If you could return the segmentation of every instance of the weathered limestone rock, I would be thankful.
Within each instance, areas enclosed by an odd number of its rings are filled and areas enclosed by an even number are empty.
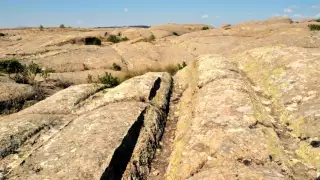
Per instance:
[[[317,160],[305,161],[303,157],[299,157],[300,151],[296,151],[288,148],[283,140],[283,136],[290,136],[278,125],[276,116],[268,113],[261,101],[261,96],[254,91],[253,83],[249,76],[225,58],[218,55],[201,56],[195,63],[184,71],[179,72],[178,76],[182,77],[179,73],[185,73],[190,75],[186,88],[180,101],[179,119],[175,138],[174,145],[166,175],[166,179],[261,179],[314,179],[317,175]],[[313,153],[316,160],[318,157],[316,148],[312,149],[302,142],[309,153]],[[293,137],[290,138],[296,145],[300,142]],[[298,166],[305,169],[303,171],[297,170]]]
[[[152,159],[163,131],[166,117],[171,85],[171,76],[166,73],[148,73],[142,76],[133,78],[112,89],[105,89],[99,84],[86,84],[74,86],[59,92],[35,105],[20,112],[0,119],[1,126],[0,131],[1,156],[0,163],[1,175],[11,179],[110,179],[142,177],[148,174],[148,164]]]

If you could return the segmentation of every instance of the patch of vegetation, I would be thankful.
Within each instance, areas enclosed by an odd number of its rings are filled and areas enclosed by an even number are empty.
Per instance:
[[[84,40],[84,44],[87,45],[101,45],[101,40],[95,37],[86,37]]]
[[[146,37],[141,40],[137,41],[138,42],[153,42],[156,38],[153,34],[148,37]]]
[[[202,30],[207,30],[211,29],[207,26],[203,27],[202,26]]]
[[[58,27],[63,28],[65,28],[65,26],[66,25],[62,24]]]
[[[82,64],[83,66],[84,71],[85,70],[89,70],[89,69],[86,64]]]
[[[126,37],[122,38],[122,41],[126,41],[130,40]]]
[[[105,75],[102,77],[98,77],[98,83],[104,84],[107,88],[111,88],[116,86],[120,84],[120,80],[116,77],[114,77],[110,74],[112,73],[109,73],[105,72]]]
[[[119,31],[118,36],[122,36],[121,31],[120,33]]]
[[[177,65],[178,69],[179,70],[180,70],[186,67],[187,65],[185,61],[183,61],[183,62],[180,66],[180,64]]]
[[[309,24],[308,26],[311,32],[312,31],[320,31],[320,25],[314,24]]]
[[[50,70],[49,69],[45,70],[41,70],[43,69],[37,64],[33,62],[32,63],[28,65],[24,65],[19,62],[20,61],[13,59],[8,60],[0,61],[0,72],[4,73],[9,74],[9,77],[14,80],[18,83],[29,84],[34,84],[34,80],[37,74],[39,74],[46,79],[49,75]],[[11,78],[11,74],[14,74],[13,78],[12,76]]]
[[[154,35],[154,34],[150,35],[146,40],[146,42],[151,42],[155,40],[156,38]]]
[[[119,43],[120,41],[120,39],[118,37],[114,35],[110,35],[107,39],[107,41],[115,43]]]
[[[122,67],[121,69],[121,66],[115,63],[113,63],[112,68],[113,70],[117,71],[121,71]]]
[[[316,20],[316,22],[320,22],[320,18]]]
[[[86,81],[87,79],[87,83],[94,83],[93,78],[94,77],[90,74],[88,74]]]
[[[14,59],[12,59],[8,60],[0,61],[0,72],[6,73],[10,75],[10,74],[15,73],[21,73],[23,72],[25,67],[18,61]]]
[[[2,33],[0,33],[0,37],[6,36],[6,34]]]
[[[176,32],[173,32],[174,37],[175,36],[179,36],[180,35]]]
[[[158,67],[149,68],[151,67],[149,67],[143,70],[139,71],[130,71],[126,72],[126,75],[124,79],[125,80],[129,79],[133,77],[142,75],[148,72],[167,72],[171,75],[173,76],[174,75],[180,70],[187,66],[187,65],[184,61],[182,64],[178,64],[176,65],[170,64],[162,68]]]
[[[44,28],[41,24],[39,28],[41,32],[42,30],[43,32]]]
[[[115,43],[118,43],[122,41],[126,41],[130,40],[126,37],[122,38],[114,35],[110,35],[107,39],[107,41]]]

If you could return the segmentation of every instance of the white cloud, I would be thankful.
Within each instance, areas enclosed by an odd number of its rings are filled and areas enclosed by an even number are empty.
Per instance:
[[[313,5],[312,8],[315,9],[320,9],[320,5]]]
[[[128,8],[124,8],[124,12],[128,12],[130,10]]]
[[[294,11],[293,10],[289,8],[288,8],[284,9],[285,14],[286,13],[290,13]]]
[[[201,17],[202,19],[209,18],[209,15],[202,15]]]

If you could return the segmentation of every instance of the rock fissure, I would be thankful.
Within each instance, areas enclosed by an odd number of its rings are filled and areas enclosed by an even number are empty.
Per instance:
[[[121,145],[116,149],[108,166],[102,175],[100,179],[103,180],[120,180],[122,177],[131,158],[135,147],[138,141],[139,136],[142,128],[144,126],[144,122],[146,111],[146,109],[144,109],[136,121],[129,130],[127,134],[122,141]]]

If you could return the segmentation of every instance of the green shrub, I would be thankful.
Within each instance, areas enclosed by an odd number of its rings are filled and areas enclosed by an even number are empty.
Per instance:
[[[99,38],[93,37],[86,37],[84,40],[84,44],[87,45],[99,45],[100,47],[101,43],[101,40]]]
[[[118,36],[122,36],[121,31],[120,33],[119,31]]]
[[[316,22],[320,22],[320,18],[316,20]]]
[[[82,64],[83,66],[84,71],[85,70],[89,70],[89,69],[86,64]]]
[[[1,61],[0,62],[0,72],[11,74],[12,73],[22,73],[24,71],[25,67],[18,61],[14,59],[9,60]]]
[[[66,25],[62,24],[58,27],[63,28],[65,28],[65,26]]]
[[[93,83],[94,81],[93,80],[93,76],[90,74],[88,74],[87,79],[87,83]]]
[[[180,66],[180,64],[177,65],[177,69],[180,70],[186,67],[187,65],[185,61],[183,61],[183,62]]]
[[[126,37],[124,37],[122,38],[114,35],[110,35],[107,39],[107,41],[115,43],[118,43],[122,41],[127,41],[130,40]]]
[[[153,33],[148,39],[149,42],[154,41],[156,38]]]
[[[41,24],[39,28],[42,32],[44,28]]]
[[[109,73],[105,72],[105,75],[102,77],[98,77],[98,82],[107,85],[105,86],[109,88],[114,87],[120,84],[120,82],[118,78],[116,77],[114,77],[110,74],[112,73]]]
[[[113,70],[117,71],[121,71],[122,67],[121,69],[121,66],[115,63],[113,63],[112,68]]]
[[[174,37],[175,36],[179,36],[180,35],[176,32],[173,32]]]
[[[16,81],[18,83],[33,84],[34,82],[34,80],[37,74],[40,74],[42,77],[47,78],[49,75],[49,70],[47,71],[42,70],[38,64],[32,62],[31,64],[27,65],[23,65],[17,60],[14,59],[10,60],[0,61],[0,72],[9,74],[9,77]],[[16,74],[12,77],[10,77],[10,74]]]
[[[6,36],[6,34],[2,33],[0,33],[0,38],[2,36]]]
[[[201,29],[203,30],[207,30],[211,29],[207,26],[206,26]]]
[[[123,37],[121,41],[126,41],[130,40],[126,37],[124,37],[124,39]]]
[[[33,62],[31,64],[27,66],[27,70],[30,71],[28,72],[34,75],[38,74],[42,72],[42,70],[39,65]]]
[[[310,24],[308,25],[310,30],[313,31],[320,31],[320,25],[314,24]]]
[[[107,39],[107,41],[115,43],[119,43],[120,41],[120,39],[118,37],[114,35],[110,35]]]

